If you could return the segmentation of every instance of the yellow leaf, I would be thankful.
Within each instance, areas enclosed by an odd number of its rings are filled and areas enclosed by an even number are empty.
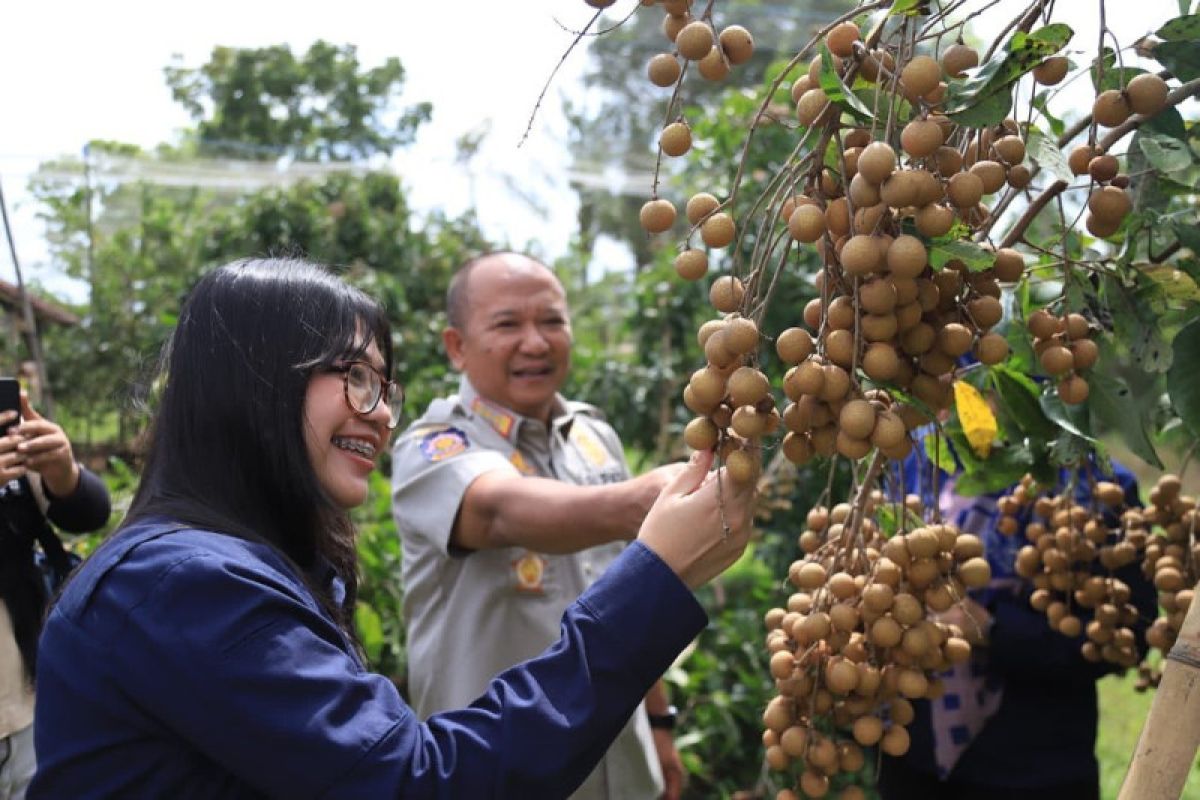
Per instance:
[[[986,459],[990,453],[990,449],[998,434],[998,424],[992,411],[977,389],[965,381],[956,381],[953,385],[957,412],[966,437],[974,452],[982,459]]]

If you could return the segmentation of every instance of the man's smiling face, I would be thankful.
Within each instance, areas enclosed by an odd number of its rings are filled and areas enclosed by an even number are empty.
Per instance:
[[[566,298],[562,285],[548,268],[522,255],[505,253],[491,256],[477,264],[467,276],[465,326],[445,330],[444,342],[454,366],[465,373],[475,389],[485,398],[530,418],[548,421],[556,395],[569,371],[572,336]]]

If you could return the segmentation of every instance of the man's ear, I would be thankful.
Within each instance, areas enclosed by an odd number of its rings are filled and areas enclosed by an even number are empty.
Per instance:
[[[465,359],[463,351],[464,338],[461,332],[457,328],[449,327],[442,331],[442,337],[445,350],[451,362],[457,371],[463,371],[465,363]]]

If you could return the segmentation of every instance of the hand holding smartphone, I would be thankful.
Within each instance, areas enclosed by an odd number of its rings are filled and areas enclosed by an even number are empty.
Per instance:
[[[0,413],[7,411],[14,411],[18,415],[12,421],[3,425],[2,435],[7,435],[12,428],[20,424],[20,384],[16,378],[6,377],[0,377]]]

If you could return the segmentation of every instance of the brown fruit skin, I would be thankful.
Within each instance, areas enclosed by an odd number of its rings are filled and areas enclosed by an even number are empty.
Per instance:
[[[736,228],[731,216],[724,212],[718,212],[709,217],[701,226],[701,237],[705,244],[713,248],[722,248],[728,246],[733,240],[736,234]]]
[[[981,363],[989,366],[1000,363],[1006,359],[1009,353],[1009,347],[1004,337],[996,333],[988,333],[981,337],[975,346],[975,354]]]
[[[1068,158],[1068,165],[1074,175],[1078,176],[1087,175],[1090,163],[1098,154],[1095,148],[1086,144],[1082,144],[1075,147],[1070,154]]]
[[[1015,165],[1009,168],[1007,178],[1009,185],[1018,190],[1026,188],[1032,180],[1032,174],[1030,170],[1023,165]]]
[[[966,209],[973,208],[983,196],[984,190],[983,180],[979,175],[969,172],[960,172],[953,175],[949,180],[946,191],[948,199],[957,209]]]
[[[664,35],[669,41],[674,42],[682,29],[692,21],[690,14],[686,13],[678,14],[669,13],[663,18],[662,31]]]
[[[1121,227],[1121,219],[1112,220],[1106,219],[1093,215],[1089,215],[1085,221],[1085,227],[1091,234],[1099,238],[1107,238],[1113,235]]]
[[[1088,201],[1088,207],[1092,214],[1108,222],[1114,221],[1118,222],[1128,214],[1132,206],[1129,196],[1124,190],[1111,186],[1106,186],[1094,191]]]
[[[692,145],[692,138],[689,126],[684,122],[673,122],[661,131],[659,144],[665,154],[672,157],[682,156],[690,150]]]
[[[695,21],[689,23],[681,29],[675,38],[675,42],[681,56],[689,60],[696,61],[701,59],[709,53],[714,44],[713,31],[707,22],[701,21]]]
[[[719,38],[719,44],[730,64],[735,65],[743,64],[752,57],[754,50],[754,41],[750,32],[745,28],[739,25],[730,25],[721,31]]]
[[[679,254],[674,261],[674,266],[678,275],[685,280],[695,281],[704,277],[708,270],[708,257],[703,251],[696,249],[689,249]]]
[[[1004,186],[1006,176],[1003,166],[996,162],[989,160],[982,160],[971,166],[970,173],[978,176],[982,182],[984,194],[993,194]]]
[[[1024,143],[1018,136],[1005,136],[1000,139],[993,145],[993,149],[1003,162],[1012,165],[1020,164],[1024,160],[1026,152]]]
[[[1082,338],[1071,342],[1070,349],[1073,356],[1075,370],[1080,371],[1092,368],[1098,359],[1099,354],[1098,347],[1095,342],[1089,339]]]
[[[712,449],[718,442],[720,433],[716,426],[706,417],[697,417],[687,424],[684,433],[684,441],[689,448],[700,451]]]
[[[1104,91],[1097,96],[1093,106],[1093,117],[1098,124],[1111,128],[1123,123],[1133,114],[1126,97],[1118,90],[1113,89]]]
[[[966,70],[978,66],[979,62],[979,53],[974,49],[962,44],[955,44],[948,48],[942,55],[941,64],[945,73],[952,78],[961,78]]]
[[[1115,178],[1119,171],[1119,163],[1116,157],[1107,154],[1103,154],[1095,157],[1089,162],[1087,172],[1093,179],[1099,182],[1107,182]]]
[[[889,381],[896,377],[899,371],[899,362],[894,347],[890,344],[883,342],[877,342],[869,345],[863,356],[861,364],[864,371],[872,380],[883,381]]]
[[[1042,366],[1049,375],[1056,376],[1065,374],[1073,368],[1074,360],[1070,350],[1060,345],[1054,345],[1043,350],[1039,360]]]
[[[708,55],[697,61],[697,69],[701,76],[710,81],[721,81],[730,73],[730,66],[720,47],[714,46]]]
[[[1033,70],[1033,75],[1036,82],[1045,86],[1054,86],[1061,82],[1069,70],[1069,62],[1066,57],[1056,56],[1048,59]]]
[[[723,276],[716,279],[710,288],[709,298],[712,305],[719,311],[729,313],[738,310],[741,305],[745,291],[742,282],[734,276]]]
[[[940,76],[940,67],[933,58],[923,55],[919,55],[912,58],[901,71],[900,79],[906,89],[918,96],[924,96],[938,87]]]
[[[831,107],[823,90],[818,87],[810,89],[803,94],[797,103],[796,112],[798,121],[805,126],[812,126],[818,123],[824,116],[826,111]]]
[[[932,154],[944,143],[941,128],[937,123],[926,120],[915,120],[906,124],[901,133],[901,145],[905,152],[915,158],[923,158]]]
[[[997,280],[1004,283],[1013,283],[1020,280],[1024,273],[1025,264],[1023,258],[1019,252],[1010,248],[1000,248],[996,253],[993,268],[994,274]]]
[[[794,327],[785,330],[776,338],[776,352],[785,363],[796,365],[805,360],[812,354],[814,347],[812,336],[805,329]]]
[[[656,55],[650,60],[647,71],[649,80],[656,86],[665,88],[675,85],[682,73],[682,68],[674,56],[667,53],[661,53]]]
[[[640,208],[639,219],[642,227],[650,233],[660,233],[669,230],[675,222],[676,211],[670,201],[661,198],[648,201]]]
[[[872,142],[864,148],[857,161],[858,174],[873,184],[880,185],[894,172],[896,165],[896,155],[891,146],[884,142]]]
[[[854,42],[861,40],[861,35],[857,25],[847,20],[833,28],[826,36],[826,44],[832,54],[840,58],[846,58],[852,56]]]
[[[1087,399],[1089,392],[1089,387],[1087,381],[1081,377],[1076,375],[1072,375],[1062,380],[1058,386],[1058,392],[1061,400],[1065,403],[1071,405],[1082,403]]]
[[[952,228],[955,216],[952,210],[944,206],[936,204],[930,204],[918,210],[915,217],[916,227],[922,235],[934,238],[946,234]]]
[[[689,222],[694,225],[719,207],[720,201],[710,193],[700,192],[690,198],[685,206],[685,215]]]
[[[792,238],[805,243],[814,243],[824,235],[826,226],[824,213],[817,205],[804,205],[796,208],[788,219],[787,225]]]
[[[1134,113],[1150,116],[1156,114],[1164,108],[1169,91],[1169,87],[1163,79],[1157,75],[1150,73],[1136,75],[1126,86],[1125,91],[1128,104]]]

